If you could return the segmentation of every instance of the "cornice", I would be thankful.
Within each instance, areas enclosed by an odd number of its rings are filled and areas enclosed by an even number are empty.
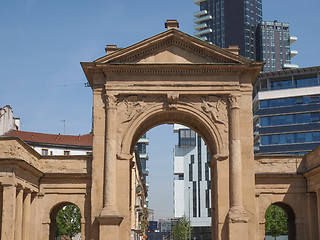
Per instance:
[[[236,75],[238,76],[245,73],[253,74],[257,72],[256,67],[251,67],[251,65],[225,64],[97,64],[96,67],[102,70],[105,75],[153,75],[170,76],[174,75],[183,76],[210,76],[227,75],[229,76]]]

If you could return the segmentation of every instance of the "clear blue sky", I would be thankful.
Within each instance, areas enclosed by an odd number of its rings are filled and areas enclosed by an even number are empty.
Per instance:
[[[90,88],[83,87],[86,79],[80,66],[80,62],[92,61],[104,55],[104,48],[106,44],[116,44],[120,47],[126,47],[165,30],[164,23],[166,19],[177,19],[180,23],[180,30],[193,35],[193,12],[198,11],[198,7],[194,5],[192,0],[169,0],[155,1],[139,0],[135,1],[69,0],[13,0],[2,2],[0,6],[0,106],[11,105],[15,116],[21,118],[22,130],[52,133],[63,132],[63,124],[62,120],[66,120],[66,134],[85,134],[91,130],[92,93]],[[299,54],[291,61],[303,67],[320,65],[320,48],[319,44],[320,34],[319,0],[300,1],[296,0],[263,0],[263,19],[271,21],[275,20],[289,22],[291,34],[298,36],[298,41],[292,45],[292,49],[298,50]],[[155,186],[159,189],[172,189],[172,146],[176,139],[167,135],[172,132],[172,127],[155,128],[149,135],[150,139],[150,180],[151,190]],[[172,209],[172,191],[164,191],[162,199],[150,190],[151,205],[158,209]],[[173,212],[169,212],[157,217],[163,217]],[[155,180],[151,179],[153,173]]]

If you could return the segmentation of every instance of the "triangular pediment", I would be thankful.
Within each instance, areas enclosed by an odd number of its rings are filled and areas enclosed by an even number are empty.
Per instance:
[[[251,64],[250,60],[234,54],[226,50],[208,43],[175,29],[171,29],[140,42],[131,46],[124,48],[100,58],[95,61],[95,63],[106,64]]]

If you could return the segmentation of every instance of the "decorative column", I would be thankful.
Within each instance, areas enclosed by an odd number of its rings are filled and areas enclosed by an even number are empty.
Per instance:
[[[240,95],[233,94],[229,96],[229,180],[230,208],[228,213],[229,229],[229,239],[238,239],[240,235],[242,239],[247,239],[248,233],[248,228],[247,224],[248,220],[243,206],[242,185],[241,147],[240,130],[240,112],[239,101]]]
[[[317,210],[318,226],[318,239],[320,240],[320,190],[319,188],[316,192],[317,198]]]
[[[2,220],[1,239],[12,240],[14,239],[15,225],[15,221],[16,193],[16,187],[13,185],[7,184],[9,185],[5,184],[1,186],[3,186],[3,197],[2,202],[3,200]]]
[[[105,145],[104,180],[104,191],[103,208],[100,215],[97,219],[100,225],[99,234],[101,239],[119,239],[119,226],[124,217],[119,216],[117,207],[116,196],[117,193],[116,188],[116,163],[117,159],[116,154],[117,143],[116,134],[116,114],[117,98],[115,95],[107,94],[106,97],[106,140]]]
[[[116,146],[117,148],[116,141],[116,130],[115,126],[116,122],[116,111],[117,97],[113,95],[106,95],[106,138],[105,147],[104,184],[104,189],[103,210],[101,215],[113,215],[117,214],[116,201]]]
[[[30,215],[31,197],[31,191],[27,189],[24,192],[23,210],[23,214],[22,229],[22,239],[25,240],[29,240],[30,238]]]
[[[16,204],[16,211],[15,228],[15,240],[21,240],[22,238],[22,225],[23,207],[23,189],[20,185],[18,188],[17,186]]]

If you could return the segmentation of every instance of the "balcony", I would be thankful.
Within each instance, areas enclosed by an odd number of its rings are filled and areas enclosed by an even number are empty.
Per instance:
[[[212,19],[212,16],[210,15],[205,15],[205,16],[198,18],[194,20],[194,23],[198,24],[202,22],[207,21]]]
[[[290,36],[290,44],[295,43],[293,42],[297,41],[297,37],[295,36]]]
[[[199,39],[204,41],[208,40],[207,37],[203,36],[204,37],[199,37]]]
[[[209,34],[207,33],[212,33],[212,29],[208,28],[209,29],[205,29],[201,31],[195,32],[194,31],[194,35],[198,37],[202,35]]]
[[[194,30],[197,30],[198,31],[202,29],[207,27],[207,24],[205,23],[197,25],[194,26]]]
[[[138,142],[139,143],[146,143],[148,146],[149,142],[149,139],[147,138],[143,138],[143,137],[139,139]]]
[[[149,168],[144,169],[142,170],[143,174],[148,176],[149,172]]]
[[[297,55],[298,53],[298,51],[296,50],[291,50],[290,52],[290,56],[291,58]]]
[[[196,12],[192,15],[195,15],[193,16],[199,18],[200,16],[205,15],[208,13],[207,10],[204,10]]]
[[[285,63],[287,64],[283,64],[283,69],[289,69],[298,68],[300,67],[296,64],[289,64]]]
[[[208,1],[206,0],[195,0],[193,1],[194,3],[195,4],[197,5],[200,6],[200,3],[203,2]]]
[[[140,153],[139,155],[140,159],[144,159],[148,160],[149,158],[149,154],[147,153]]]

